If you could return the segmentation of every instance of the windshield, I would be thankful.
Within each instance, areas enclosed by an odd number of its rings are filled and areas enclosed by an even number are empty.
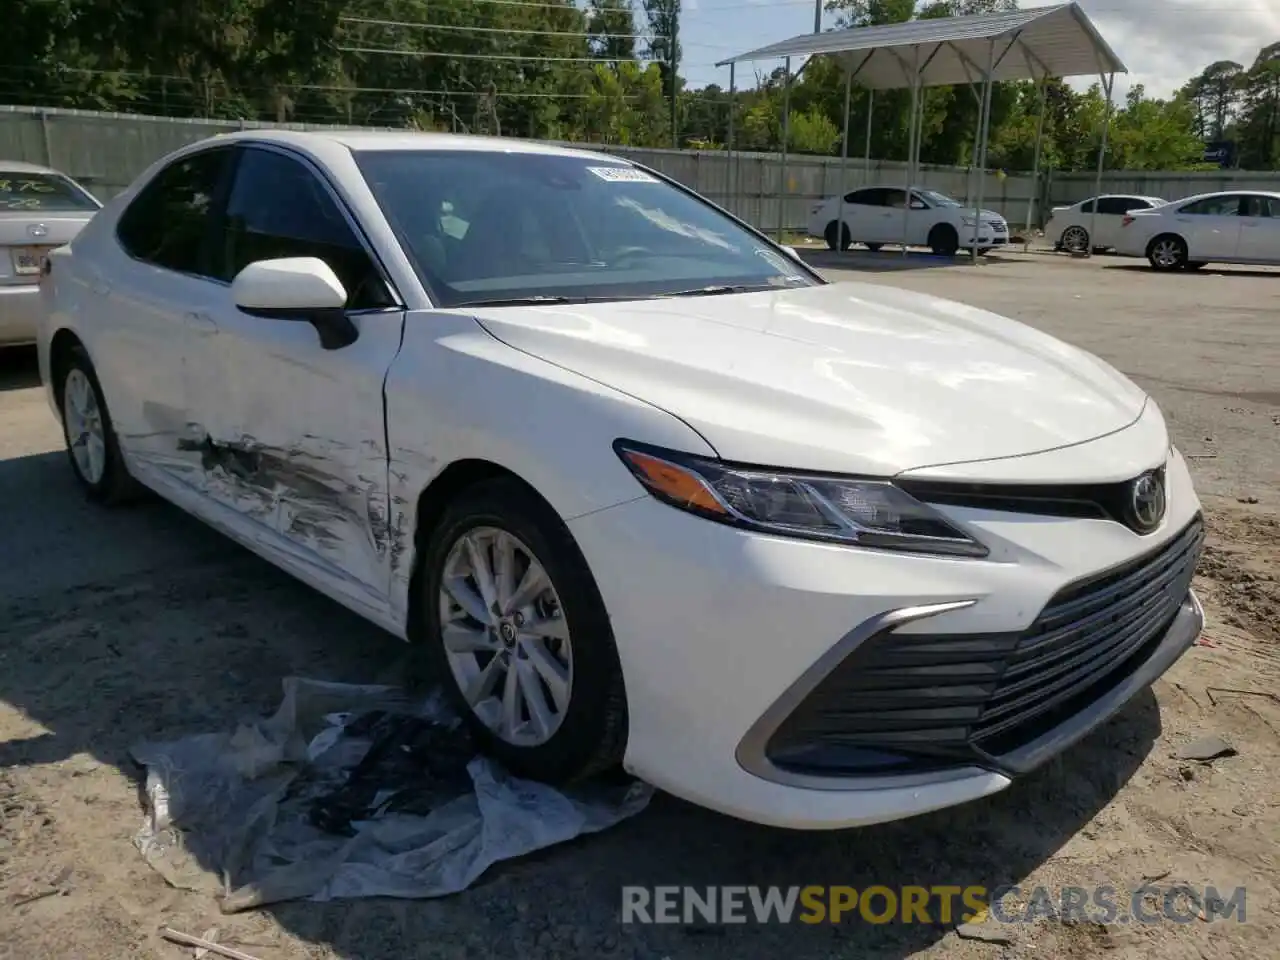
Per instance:
[[[938,207],[961,207],[960,202],[948,196],[932,190],[915,191],[933,206]]]
[[[68,179],[57,174],[45,173],[10,172],[0,169],[0,212],[11,211],[65,211],[98,210],[98,204]]]
[[[378,202],[436,303],[444,307],[510,301],[549,299],[621,300],[687,293],[707,294],[815,285],[823,282],[799,263],[695,197],[642,170],[611,159],[514,152],[358,150],[355,158]]]

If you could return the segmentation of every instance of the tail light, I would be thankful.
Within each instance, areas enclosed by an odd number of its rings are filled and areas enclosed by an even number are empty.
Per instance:
[[[1135,219],[1135,217],[1129,215],[1125,215],[1122,219],[1122,227],[1128,227]]]

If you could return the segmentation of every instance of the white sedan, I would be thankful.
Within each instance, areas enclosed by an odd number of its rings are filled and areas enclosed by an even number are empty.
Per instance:
[[[954,256],[959,249],[970,250],[975,243],[982,252],[1009,244],[1008,222],[998,212],[984,209],[979,212],[942,193],[920,187],[912,188],[909,202],[906,188],[877,186],[858,189],[844,196],[830,197],[811,208],[807,231],[809,235],[824,239],[829,249],[845,250],[853,243],[862,243],[875,252],[888,243],[927,247],[937,256]],[[838,231],[837,223],[843,223],[843,232]]]
[[[1116,194],[1090,198],[1071,205],[1055,207],[1044,229],[1044,237],[1058,250],[1074,253],[1087,253],[1097,250],[1113,249],[1118,242],[1126,214],[1140,210],[1149,210],[1163,205],[1166,201],[1155,197]]]
[[[616,764],[670,792],[742,818],[796,828],[832,828],[899,818],[992,794],[1088,733],[1158,677],[1195,641],[1203,617],[1190,585],[1203,537],[1199,501],[1154,401],[1103,361],[1018,323],[960,303],[872,284],[830,284],[764,236],[666,178],[614,157],[512,140],[409,133],[252,131],[194,144],[155,164],[52,258],[38,354],[51,405],[65,427],[71,469],[90,499],[114,504],[144,485],[423,651],[482,747],[527,777],[564,782]]]
[[[50,168],[21,162],[0,160],[0,347],[29,344],[35,341],[41,304],[38,287],[45,255],[54,247],[71,239],[102,206],[86,189],[66,175]]]
[[[1146,258],[1154,269],[1161,271],[1202,268],[1210,262],[1256,265],[1280,265],[1280,193],[1245,191],[1227,191],[1194,196],[1147,211],[1134,211],[1124,217],[1116,249],[1122,255]]]

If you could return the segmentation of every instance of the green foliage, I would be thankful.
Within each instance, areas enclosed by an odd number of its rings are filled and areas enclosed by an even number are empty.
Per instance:
[[[130,0],[22,0],[20,15],[9,22],[0,102],[170,115],[382,125],[649,146],[690,145],[713,149],[727,145],[732,111],[737,148],[780,150],[785,80],[781,67],[730,95],[718,85],[688,90],[681,81],[680,0],[540,0],[536,2],[476,3],[471,0]],[[1200,166],[1203,140],[1236,140],[1242,167],[1280,169],[1280,46],[1265,46],[1248,65],[1223,60],[1209,65],[1170,100],[1150,99],[1139,86],[1111,111],[1105,164],[1112,169],[1192,169]],[[1094,168],[1107,104],[1097,86],[1080,94],[1058,79],[1045,84],[1043,124],[1040,90],[1031,83],[1000,83],[993,89],[990,166],[1012,170],[1033,165],[1037,128],[1043,125],[1042,166],[1064,171]],[[844,76],[834,59],[817,57],[791,85],[790,150],[798,153],[839,154],[845,121]],[[921,158],[925,163],[972,164],[979,103],[970,87],[963,86],[925,90]],[[882,91],[873,96],[855,85],[849,105],[850,155],[862,156],[869,123],[872,157],[904,160],[908,146],[909,91]],[[1016,9],[1016,0],[826,0],[839,25],[857,26]]]

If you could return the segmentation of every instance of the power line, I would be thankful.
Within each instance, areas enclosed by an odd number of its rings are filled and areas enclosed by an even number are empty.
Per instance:
[[[348,53],[429,58],[434,57],[442,57],[458,59],[576,63],[595,63],[608,64],[614,62],[610,57],[571,57],[510,54],[482,54],[376,48],[337,46],[337,50]]]
[[[659,37],[651,37],[641,34],[619,34],[572,32],[514,29],[499,27],[433,24],[404,21],[394,21],[345,16],[338,19],[342,22],[346,22],[391,27],[404,27],[428,30],[444,30],[557,37],[581,39],[616,39],[651,40],[666,39]]]

